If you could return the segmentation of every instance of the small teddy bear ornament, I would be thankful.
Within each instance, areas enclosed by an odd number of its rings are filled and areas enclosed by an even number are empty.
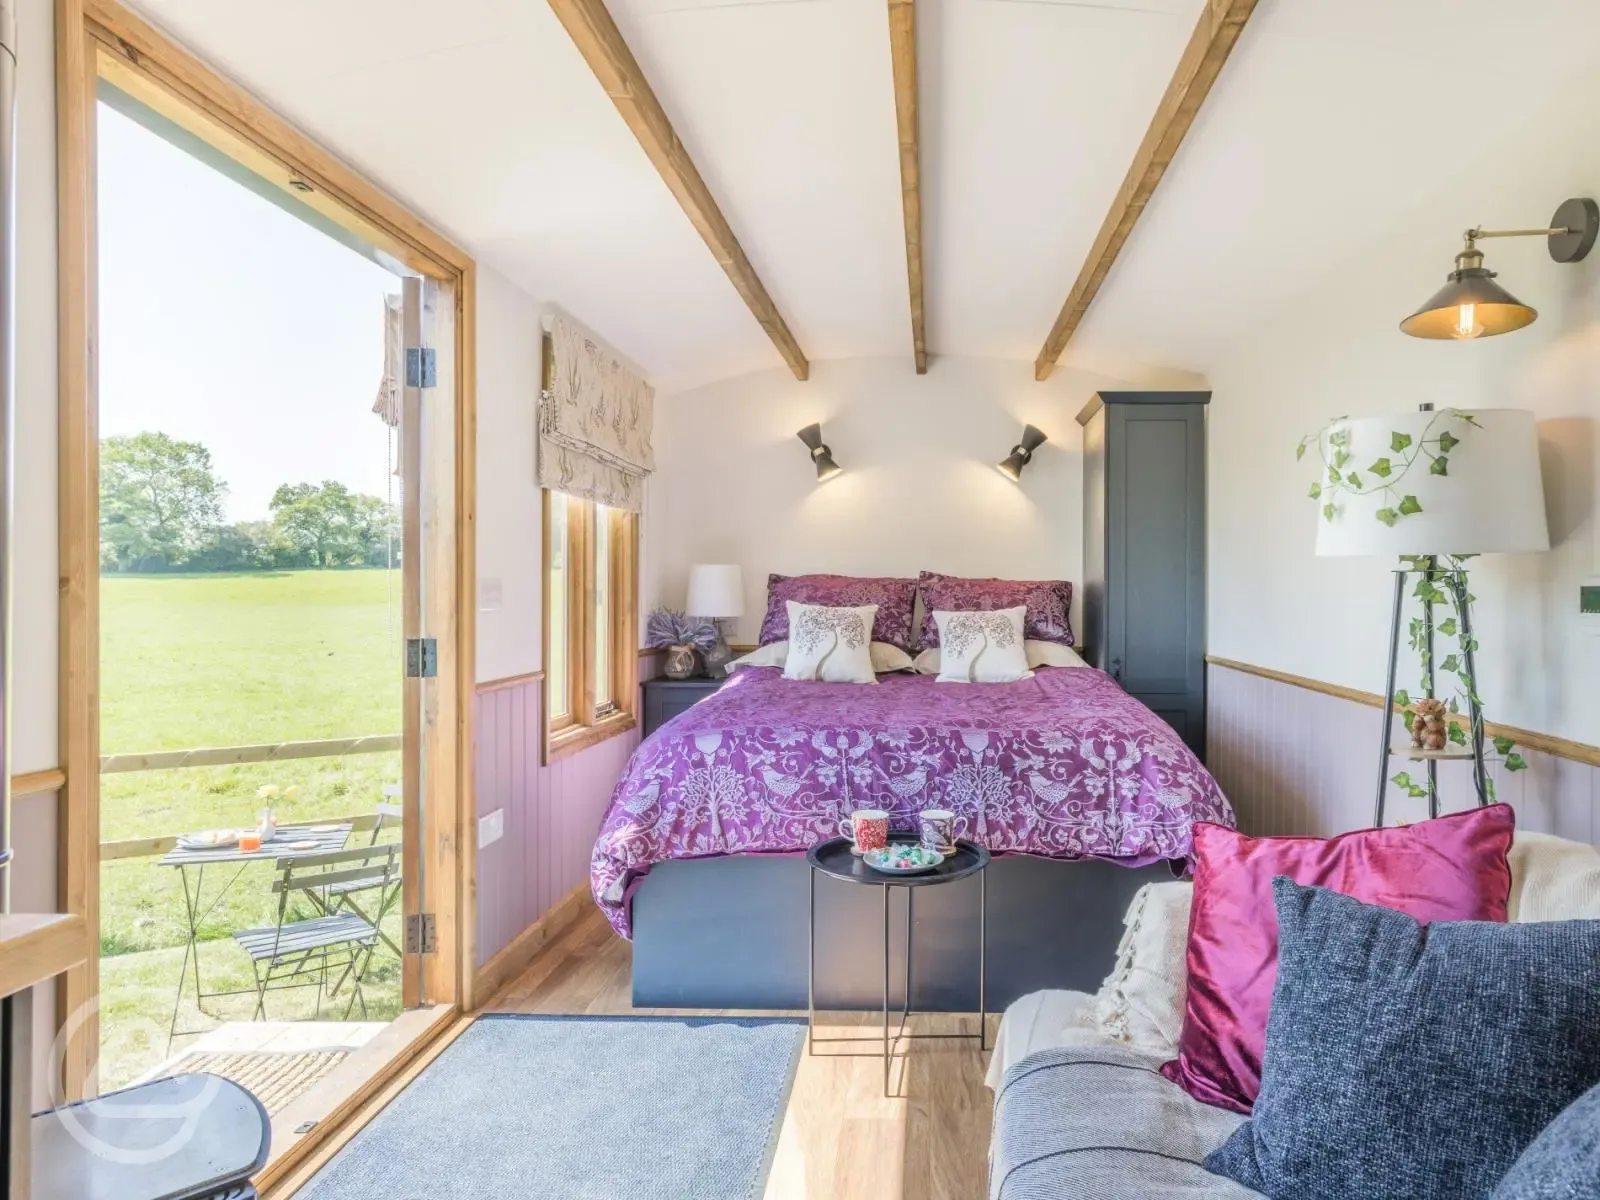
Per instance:
[[[1412,703],[1411,710],[1413,717],[1411,725],[1412,743],[1415,748],[1426,750],[1443,750],[1448,742],[1447,719],[1447,705],[1437,698],[1423,698]]]

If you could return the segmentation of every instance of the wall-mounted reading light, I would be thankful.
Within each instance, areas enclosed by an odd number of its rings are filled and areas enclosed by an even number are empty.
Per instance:
[[[1022,470],[1031,460],[1034,451],[1047,440],[1046,434],[1030,424],[1025,426],[1020,442],[1012,448],[1007,457],[996,465],[998,470],[1007,478],[1015,482],[1019,481]]]
[[[1415,313],[1401,322],[1400,329],[1411,336],[1430,339],[1470,339],[1513,331],[1534,322],[1538,313],[1494,282],[1495,273],[1483,267],[1483,256],[1476,244],[1480,239],[1504,237],[1547,236],[1549,251],[1554,261],[1566,263],[1581,261],[1593,246],[1600,228],[1600,209],[1592,198],[1569,198],[1556,210],[1548,228],[1509,230],[1467,229],[1464,250],[1455,258],[1456,269],[1447,276],[1448,282]]]
[[[796,435],[809,448],[811,457],[816,465],[818,482],[827,481],[840,473],[842,469],[833,459],[830,448],[823,443],[820,424],[814,423],[799,430]]]

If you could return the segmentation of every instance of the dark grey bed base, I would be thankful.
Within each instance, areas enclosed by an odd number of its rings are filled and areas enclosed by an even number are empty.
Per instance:
[[[805,1009],[807,1002],[807,866],[803,856],[745,855],[658,864],[633,895],[633,1004],[661,1008]],[[1145,883],[1175,877],[1167,863],[1133,869],[1096,861],[1070,862],[1015,855],[995,858],[987,869],[988,940],[987,1009],[998,1012],[1021,995],[1047,987],[1095,992],[1113,965],[1124,913],[1134,892]],[[822,1010],[876,1009],[882,1004],[882,899],[879,888],[839,882],[820,875],[816,882],[817,943],[816,1004]],[[917,892],[912,939],[912,1007],[919,1011],[976,1012],[978,1005],[978,877]],[[894,889],[891,904],[891,1005],[902,1005],[906,889]]]

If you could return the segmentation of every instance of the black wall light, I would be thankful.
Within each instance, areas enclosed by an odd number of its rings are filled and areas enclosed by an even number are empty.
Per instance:
[[[1034,451],[1047,440],[1046,434],[1030,424],[1025,426],[1020,442],[1013,447],[1006,458],[997,464],[998,470],[1007,478],[1015,482],[1019,481],[1022,470],[1031,460]]]
[[[818,482],[827,481],[841,472],[842,468],[833,459],[830,448],[822,442],[821,424],[815,423],[798,430],[797,436],[809,448],[811,457],[816,465]]]
[[[1447,276],[1447,283],[1417,311],[1400,323],[1401,331],[1418,338],[1466,340],[1513,331],[1532,323],[1538,314],[1495,282],[1496,273],[1483,268],[1483,256],[1476,243],[1485,238],[1546,236],[1551,258],[1560,263],[1580,262],[1593,246],[1600,228],[1600,209],[1592,198],[1570,198],[1557,209],[1547,228],[1508,230],[1469,229],[1465,233],[1465,248],[1455,258],[1456,269]]]

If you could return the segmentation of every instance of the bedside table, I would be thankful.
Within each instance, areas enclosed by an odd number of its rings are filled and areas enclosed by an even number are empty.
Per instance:
[[[698,677],[681,680],[674,680],[662,677],[646,681],[641,684],[643,699],[642,735],[647,737],[668,720],[691,707],[702,699],[718,690],[726,680]]]

